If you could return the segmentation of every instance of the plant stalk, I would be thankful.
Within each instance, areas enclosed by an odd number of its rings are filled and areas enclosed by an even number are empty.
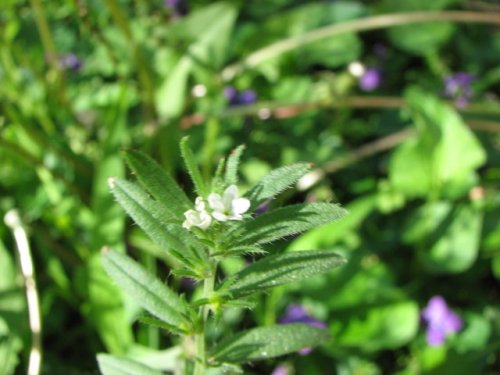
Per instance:
[[[194,375],[204,375],[206,370],[206,364],[207,360],[206,355],[206,327],[210,308],[209,304],[204,304],[200,309],[201,324],[202,324],[201,332],[195,335],[195,354],[196,362],[194,371]],[[214,289],[215,278],[217,266],[217,262],[213,261],[210,266],[210,276],[204,280],[203,293],[202,298],[210,298],[211,295]]]

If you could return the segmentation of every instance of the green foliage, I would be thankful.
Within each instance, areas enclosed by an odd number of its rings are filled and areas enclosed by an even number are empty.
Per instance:
[[[146,155],[137,151],[131,150],[126,152],[126,159],[131,168],[143,186],[152,196],[156,200],[155,204],[161,206],[174,217],[182,215],[186,210],[190,208],[190,201],[171,176],[165,173],[164,169],[153,160]]]
[[[219,343],[210,355],[215,362],[224,362],[237,363],[271,358],[297,351],[304,348],[317,345],[325,341],[328,337],[323,330],[303,324],[291,324],[263,327],[241,332]]]
[[[120,287],[124,289],[135,301],[153,315],[160,319],[170,327],[170,330],[176,333],[182,333],[193,328],[190,318],[191,312],[185,302],[179,296],[160,281],[152,276],[149,272],[137,263],[128,257],[112,250],[105,249],[103,253],[103,264],[106,271]]]
[[[193,182],[195,190],[199,196],[204,197],[208,195],[207,187],[203,179],[194,156],[191,150],[188,145],[188,138],[186,137],[181,140],[180,147],[181,153],[186,166],[186,168]]]
[[[244,222],[236,227],[236,229],[228,234],[229,238],[234,238],[233,243],[235,246],[254,243],[261,244],[265,244],[292,235],[306,231],[313,228],[339,219],[348,214],[344,209],[336,205],[327,203],[314,203],[295,205],[274,210],[257,217],[253,221]]]
[[[145,365],[130,359],[124,357],[120,357],[103,354],[99,354],[97,358],[100,370],[103,375],[136,375],[140,374],[147,375],[161,375],[162,372],[150,368]]]
[[[329,251],[303,251],[287,254],[280,254],[267,257],[250,265],[240,272],[230,277],[225,286],[223,285],[219,292],[223,294],[226,290],[232,298],[241,298],[266,289],[293,282],[297,282],[328,271],[345,263],[345,259],[338,255]]]

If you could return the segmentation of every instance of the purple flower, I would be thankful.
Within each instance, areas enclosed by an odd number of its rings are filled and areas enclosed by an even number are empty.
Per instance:
[[[226,86],[223,91],[223,94],[228,101],[230,105],[246,105],[251,104],[255,102],[257,98],[255,91],[251,90],[246,90],[239,92],[232,86]]]
[[[271,374],[272,375],[289,375],[290,373],[290,372],[287,366],[283,365],[279,365],[279,366],[275,368]]]
[[[427,306],[422,312],[422,319],[426,322],[427,326],[426,341],[431,346],[438,346],[442,345],[447,337],[451,334],[458,332],[462,327],[462,319],[448,307],[443,297],[439,296],[434,296],[429,301]]]
[[[75,54],[71,53],[60,56],[58,60],[61,68],[68,69],[76,72],[80,70],[83,65],[81,61]]]
[[[283,317],[278,322],[282,324],[295,323],[301,323],[309,325],[318,328],[322,329],[326,329],[328,327],[325,323],[314,318],[304,309],[304,307],[298,304],[290,304],[287,309]],[[312,350],[312,348],[304,348],[299,350],[299,354],[304,355],[309,354]]]
[[[468,105],[470,99],[472,98],[473,92],[471,85],[474,80],[475,79],[473,75],[465,72],[459,72],[452,75],[445,77],[444,82],[444,93],[446,97],[454,99],[457,107],[462,108]]]
[[[359,80],[359,87],[364,91],[372,91],[379,87],[381,83],[382,79],[382,74],[379,68],[367,68]]]

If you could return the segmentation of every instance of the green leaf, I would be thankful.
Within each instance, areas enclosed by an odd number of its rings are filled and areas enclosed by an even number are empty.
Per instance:
[[[160,165],[148,156],[140,152],[131,150],[126,152],[126,160],[143,186],[155,199],[157,204],[161,205],[167,210],[171,212],[173,216],[183,217],[184,212],[192,208],[192,203],[184,192],[170,175],[166,173]]]
[[[204,198],[209,194],[207,187],[203,179],[194,156],[191,150],[188,145],[188,137],[183,137],[180,143],[180,147],[182,156],[189,174],[192,180],[196,191],[198,195]]]
[[[259,244],[271,242],[287,236],[303,232],[318,226],[324,224],[340,219],[347,214],[346,210],[336,205],[328,203],[313,203],[294,205],[277,209],[259,216],[252,220],[244,221],[232,232],[229,235],[234,238],[232,245],[235,246],[246,244]]]
[[[189,265],[185,262],[186,258],[194,260],[199,259],[204,259],[205,257],[202,247],[189,233],[176,224],[164,224],[165,217],[166,213],[153,201],[141,187],[136,184],[117,178],[112,178],[109,182],[112,192],[118,202],[133,219],[157,245],[184,264]],[[183,253],[183,257],[178,256],[179,253]]]
[[[466,193],[474,183],[474,171],[486,161],[486,153],[479,142],[454,109],[437,98],[416,88],[411,88],[406,94],[412,119],[419,130],[418,136],[407,141],[396,149],[390,161],[389,172],[391,184],[401,192],[410,197],[443,195],[449,197],[458,197]]]
[[[272,197],[280,193],[292,185],[301,177],[307,173],[311,169],[311,165],[307,163],[299,163],[288,166],[286,166],[273,170],[244,195],[252,202],[252,206],[255,206],[264,200]]]
[[[306,279],[315,275],[326,272],[346,262],[344,258],[330,251],[302,251],[298,252],[288,253],[269,256],[250,265],[240,272],[230,277],[226,284],[219,291],[227,290],[230,294],[232,298],[240,298],[277,286]]]
[[[453,23],[437,22],[433,23],[429,23],[419,24],[417,28],[413,25],[406,25],[393,27],[388,29],[389,38],[394,45],[407,52],[419,55],[423,55],[435,51],[449,41],[455,30]],[[452,3],[461,0],[407,0],[403,1],[397,0],[384,0],[381,5],[385,12],[389,13],[400,12],[433,11],[442,10]]]
[[[316,346],[327,340],[328,336],[324,330],[304,324],[295,323],[289,324],[261,327],[239,333],[221,342],[212,352],[211,357],[217,362],[221,362],[238,363],[257,360],[262,360],[275,357],[294,352],[307,347]]]
[[[235,184],[239,181],[237,176],[240,158],[243,151],[244,151],[245,147],[244,145],[240,145],[231,152],[227,159],[225,175],[225,181],[226,185],[230,185]]]
[[[143,364],[128,358],[115,356],[104,354],[98,354],[97,358],[99,369],[103,375],[162,375],[162,372],[151,368]]]
[[[419,255],[426,268],[435,273],[457,273],[462,272],[470,268],[476,260],[478,255],[482,229],[482,221],[483,215],[481,211],[471,205],[465,204],[454,206],[446,201],[429,203],[418,210],[411,218],[409,227],[403,236],[407,241],[417,243],[420,250]]]
[[[177,327],[179,333],[190,327],[191,323],[186,317],[189,316],[189,308],[185,302],[174,292],[158,279],[152,276],[149,272],[136,262],[127,256],[106,248],[102,256],[103,265],[106,271],[117,284],[141,306],[153,315],[171,326]]]

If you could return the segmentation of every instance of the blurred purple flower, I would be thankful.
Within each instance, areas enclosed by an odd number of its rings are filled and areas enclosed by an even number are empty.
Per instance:
[[[386,45],[382,43],[376,43],[373,47],[373,51],[376,57],[380,60],[385,60],[387,57],[388,53],[388,49]]]
[[[382,81],[382,73],[380,69],[371,67],[373,68],[367,68],[363,74],[360,78],[358,83],[361,90],[366,91],[372,91],[379,87]]]
[[[450,334],[458,332],[462,327],[463,324],[461,318],[448,307],[443,297],[439,296],[434,296],[429,301],[425,309],[422,310],[422,319],[426,322],[427,326],[426,341],[431,346],[439,346],[443,344],[445,340]]]
[[[175,17],[178,17],[184,15],[188,13],[188,8],[186,2],[183,0],[164,0],[164,3],[165,7],[170,9]]]
[[[246,105],[251,104],[255,102],[257,98],[255,91],[251,90],[246,90],[239,92],[232,86],[226,86],[223,91],[223,94],[228,101],[230,105]]]
[[[70,53],[60,56],[58,60],[61,68],[67,69],[75,71],[75,72],[80,70],[83,65],[83,64],[79,58],[74,54]]]
[[[288,367],[284,365],[279,365],[279,366],[275,368],[271,374],[272,375],[289,375],[290,373]]]
[[[459,72],[452,75],[445,77],[444,82],[444,93],[446,97],[450,98],[455,100],[456,107],[462,108],[468,105],[470,99],[472,98],[473,92],[471,85],[475,78],[473,75],[465,72]]]
[[[279,321],[280,324],[298,323],[302,323],[318,328],[322,329],[326,329],[328,327],[325,323],[314,318],[304,309],[304,307],[298,304],[290,304],[287,309],[283,317]],[[304,355],[308,355],[312,350],[312,348],[304,348],[299,350],[299,354]]]

